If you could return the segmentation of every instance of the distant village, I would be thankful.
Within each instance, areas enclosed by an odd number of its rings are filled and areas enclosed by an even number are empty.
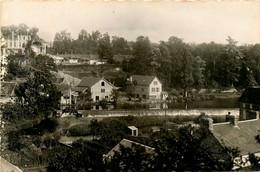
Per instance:
[[[12,32],[8,37],[1,37],[1,105],[4,109],[1,115],[1,125],[3,129],[1,133],[1,171],[23,171],[142,171],[185,171],[193,170],[197,171],[246,170],[259,170],[260,150],[259,138],[260,124],[260,86],[254,85],[239,90],[234,87],[222,90],[201,88],[194,88],[180,92],[164,86],[165,81],[161,76],[131,73],[122,79],[119,75],[123,67],[115,64],[111,69],[120,80],[120,82],[112,78],[101,75],[95,70],[106,71],[102,67],[110,64],[107,59],[101,58],[96,54],[77,55],[72,53],[64,54],[47,52],[53,45],[36,36]],[[10,63],[14,63],[24,67],[32,63],[31,55],[35,57],[51,58],[58,70],[49,72],[54,77],[53,84],[59,96],[57,109],[46,110],[47,116],[41,117],[42,113],[35,110],[40,116],[33,121],[28,117],[16,119],[15,114],[19,113],[16,108],[17,102],[32,109],[36,106],[46,108],[41,103],[54,100],[49,99],[51,91],[43,98],[34,102],[32,93],[27,97],[21,93],[29,85],[28,78],[24,77],[8,79],[8,72],[10,72]],[[235,113],[229,109],[221,109],[222,117],[218,114],[210,116],[202,110],[198,109],[195,116],[193,111],[188,109],[182,111],[186,114],[171,115],[174,110],[168,109],[167,103],[176,102],[203,101],[212,100],[215,96],[235,95],[238,99],[239,107]],[[73,72],[69,73],[64,69],[69,68],[76,69],[85,66],[93,68],[93,72],[78,78]],[[36,73],[42,69],[31,66]],[[30,81],[34,83],[34,74],[27,74],[32,76]],[[34,90],[40,89],[49,85],[41,85]],[[20,108],[21,113],[32,113]],[[152,109],[154,103],[160,106]],[[211,110],[215,113],[220,113],[220,110]],[[30,107],[30,102],[38,103]],[[128,60],[134,57],[127,56]]]

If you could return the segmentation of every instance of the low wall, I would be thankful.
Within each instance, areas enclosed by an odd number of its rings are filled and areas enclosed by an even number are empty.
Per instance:
[[[165,110],[101,110],[92,110],[86,111],[88,110],[83,111],[82,109],[81,113],[82,111],[83,116],[88,117],[110,117],[129,116],[152,116],[156,115],[161,116],[165,115]],[[206,115],[213,116],[220,116],[228,114],[228,112],[229,112],[234,115],[239,115],[239,110],[238,108],[222,109],[214,109],[210,108],[212,109],[190,109],[186,110],[178,109],[167,109],[166,111],[166,115],[168,116],[187,115],[193,115],[197,116],[201,114],[203,111]]]

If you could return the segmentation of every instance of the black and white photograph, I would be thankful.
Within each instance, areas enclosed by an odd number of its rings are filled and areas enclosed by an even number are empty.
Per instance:
[[[2,0],[0,4],[1,17],[0,106],[0,172],[143,172],[198,171],[260,171],[260,1],[212,0],[116,0]]]

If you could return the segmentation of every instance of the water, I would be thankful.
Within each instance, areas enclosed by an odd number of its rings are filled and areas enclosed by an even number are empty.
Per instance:
[[[239,105],[238,98],[224,98],[220,99],[208,100],[199,101],[195,101],[187,102],[187,105],[186,102],[177,102],[167,103],[168,110],[169,109],[186,109],[186,105],[187,107],[187,109],[194,109],[211,108],[239,108]],[[164,106],[160,104],[154,104],[150,106],[150,109],[160,109]]]

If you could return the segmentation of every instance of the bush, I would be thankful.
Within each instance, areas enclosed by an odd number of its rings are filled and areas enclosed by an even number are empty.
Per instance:
[[[85,136],[90,135],[90,131],[87,124],[80,124],[72,126],[69,130],[69,134],[72,136]]]
[[[47,133],[51,133],[55,132],[56,128],[58,127],[58,123],[56,119],[54,118],[47,118],[43,120],[38,124],[37,124],[32,127],[25,129],[21,130],[21,132],[26,132],[23,134],[32,135],[42,135],[47,132]]]

